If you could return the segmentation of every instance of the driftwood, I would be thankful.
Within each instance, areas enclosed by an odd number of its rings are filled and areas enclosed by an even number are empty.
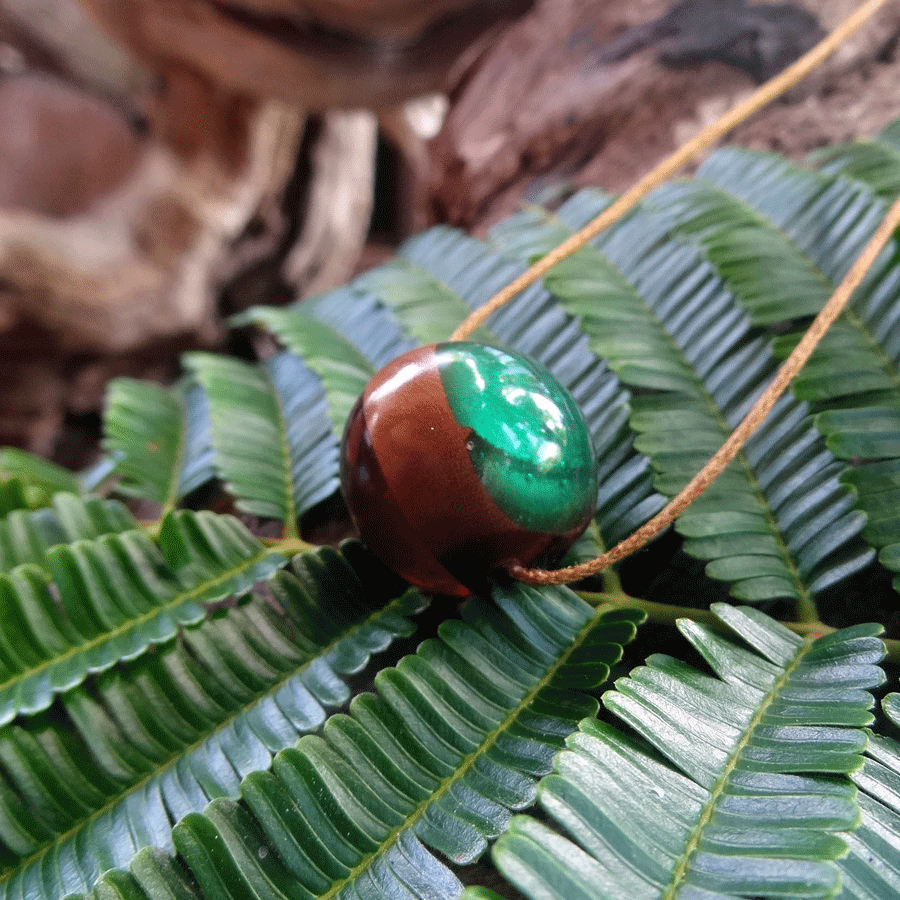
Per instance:
[[[304,226],[295,245],[285,261],[284,272],[286,279],[305,295],[320,293],[345,281],[356,265],[366,240],[373,202],[377,132],[377,120],[370,111],[331,112],[324,117],[312,160],[314,168],[309,189]]]
[[[0,441],[47,453],[58,452],[60,429],[67,415],[98,409],[107,377],[120,373],[163,377],[173,372],[179,348],[216,346],[223,335],[223,314],[251,302],[264,302],[281,282],[281,297],[329,289],[351,276],[365,243],[372,204],[377,123],[370,112],[332,112],[333,106],[386,106],[444,85],[460,54],[498,25],[527,10],[534,0],[311,0],[307,4],[288,0],[139,0],[0,0],[0,106]],[[400,135],[401,150],[423,171],[424,142],[411,131]],[[326,110],[307,130],[310,109]],[[301,205],[285,206],[290,185]],[[299,188],[294,181],[297,170],[307,173]]]
[[[269,196],[280,195],[293,168],[304,119],[297,109],[276,103],[230,106],[220,110],[219,133],[230,133],[242,150],[239,164],[232,146],[226,159],[207,151],[186,159],[164,144],[137,136],[112,108],[74,88],[45,77],[25,76],[0,81],[0,112],[11,125],[0,130],[9,139],[0,141],[0,358],[0,442],[18,443],[43,453],[53,450],[55,431],[67,411],[99,407],[102,380],[96,372],[129,370],[121,361],[131,355],[136,375],[170,357],[177,346],[212,346],[221,335],[216,268],[256,210]],[[34,134],[35,144],[15,144],[11,136]],[[67,396],[74,380],[83,388]],[[99,389],[90,397],[91,382]]]
[[[791,60],[856,7],[852,0],[809,0],[801,5],[752,3],[741,0],[647,0],[639,4],[618,0],[542,0],[531,15],[508,28],[451,96],[451,110],[441,134],[430,144],[429,183],[424,191],[433,221],[449,221],[480,232],[550,185],[599,186],[611,191],[621,190],[741,99],[755,82]],[[842,89],[842,84],[864,84],[884,66],[886,83],[898,72],[891,50],[900,31],[900,8],[892,4],[842,48],[829,63],[793,91],[791,97],[760,115],[734,137],[799,156],[814,147],[847,137],[858,123],[869,134],[900,114],[897,91]],[[803,129],[802,142],[793,140],[794,127]]]
[[[292,299],[343,283],[360,263],[387,255],[401,236],[437,221],[457,223],[477,232],[553,185],[593,184],[618,191],[817,38],[855,6],[854,0],[804,0],[804,5],[722,0],[416,0],[0,0],[0,440],[55,454],[71,442],[60,429],[67,417],[97,410],[106,378],[114,374],[171,376],[181,348],[218,345],[225,314],[255,302]],[[741,139],[789,153],[880,127],[900,112],[894,51],[900,28],[900,9],[892,5],[788,101],[743,128]],[[378,183],[395,192],[396,221],[368,236],[378,136],[393,152],[390,171]],[[120,43],[115,45],[80,12],[87,8]],[[365,105],[374,112],[334,110]],[[447,87],[425,101],[417,95]]]
[[[846,0],[824,0],[800,5],[785,3],[761,4],[738,0],[651,0],[641,3],[583,0],[542,0],[531,15],[508,28],[451,96],[451,110],[442,132],[432,143],[429,194],[432,218],[482,230],[552,184],[597,185],[613,191],[624,189],[668,153],[738,101],[759,80],[770,76],[813,44],[850,11]],[[886,9],[814,77],[795,89],[795,97],[810,97],[877,60],[900,25],[900,14],[896,7]],[[823,143],[828,137],[828,121],[819,123]],[[862,93],[859,102],[878,102]]]
[[[495,27],[528,11],[534,0],[231,0],[225,3],[208,0],[142,0],[128,4],[117,0],[82,0],[92,13],[154,71],[166,71],[172,64],[190,67],[228,90],[255,97],[275,97],[317,110],[345,107],[383,108],[446,86],[447,78],[460,57]]]

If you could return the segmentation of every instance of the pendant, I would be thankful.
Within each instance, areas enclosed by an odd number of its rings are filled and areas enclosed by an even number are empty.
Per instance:
[[[395,572],[426,591],[460,597],[484,590],[512,564],[530,565],[560,556],[585,529],[595,511],[598,491],[597,463],[586,422],[575,401],[547,370],[519,354],[472,342],[447,342],[418,348],[392,361],[372,378],[348,418],[341,449],[341,482],[346,503],[363,542]]]

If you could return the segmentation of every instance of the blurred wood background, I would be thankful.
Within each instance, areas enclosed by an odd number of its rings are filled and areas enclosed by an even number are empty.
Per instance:
[[[415,0],[0,0],[0,442],[27,447],[71,466],[83,465],[96,451],[98,414],[106,381],[118,373],[167,380],[177,375],[178,354],[187,348],[241,349],[222,323],[228,315],[255,303],[286,303],[333,287],[390,254],[410,233],[443,221],[478,233],[552,186],[596,185],[617,192],[802,52],[857,5],[851,0],[794,3],[739,0]],[[731,137],[734,141],[798,156],[824,145],[877,131],[900,114],[900,8],[893,4],[814,75]]]

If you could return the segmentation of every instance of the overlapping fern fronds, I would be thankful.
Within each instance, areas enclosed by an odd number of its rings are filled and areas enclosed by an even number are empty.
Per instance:
[[[171,640],[182,626],[202,621],[210,604],[250,588],[255,582],[276,572],[286,560],[281,553],[264,548],[235,519],[183,511],[170,515],[162,525],[159,547],[137,529],[57,546],[46,557],[47,572],[26,562],[0,578],[0,723],[6,724],[19,714],[38,712],[48,707],[56,695],[80,684],[92,672],[102,671],[144,653],[149,646]]]
[[[838,777],[861,769],[866,739],[859,727],[871,720],[869,690],[881,682],[881,647],[871,627],[856,627],[807,643],[755,613],[722,605],[715,611],[750,647],[731,641],[704,627],[685,622],[681,629],[715,672],[714,678],[667,656],[655,655],[604,695],[604,705],[639,736],[587,719],[567,742],[568,750],[557,757],[554,774],[541,781],[539,804],[559,830],[528,817],[517,818],[492,852],[501,871],[530,898],[569,900],[614,900],[626,896],[646,900],[674,896],[831,898],[842,884],[838,861],[846,849],[841,835],[855,828],[859,815],[850,780]],[[827,674],[839,664],[843,677],[836,685]]]
[[[188,815],[172,830],[181,863],[197,882],[190,895],[209,898],[252,896],[406,896],[422,898],[458,895],[461,885],[435,858],[429,860],[423,842],[456,862],[471,862],[483,853],[490,839],[506,830],[511,810],[525,808],[534,798],[536,778],[548,772],[553,755],[580,718],[596,709],[596,702],[580,690],[601,685],[643,616],[635,611],[593,611],[566,588],[540,591],[519,586],[495,592],[493,603],[474,602],[463,621],[445,622],[437,639],[424,642],[417,652],[376,676],[377,695],[358,696],[347,714],[331,717],[320,737],[310,736],[277,755],[270,771],[251,773],[241,783],[241,801],[215,800],[203,814]],[[146,852],[135,861],[126,880],[133,897],[183,889],[184,879],[172,877],[170,864]]]
[[[113,866],[126,866],[142,847],[171,848],[171,825],[190,812],[199,812],[215,797],[238,797],[242,777],[269,766],[274,755],[323,723],[326,709],[340,706],[351,695],[343,677],[362,669],[371,655],[413,630],[408,616],[422,608],[423,598],[388,576],[359,545],[348,545],[341,556],[329,549],[295,558],[290,569],[278,572],[270,583],[274,603],[245,600],[184,632],[180,640],[128,667],[105,672],[93,689],[82,687],[63,694],[53,715],[28,728],[18,724],[0,731],[0,771],[5,789],[0,795],[0,850],[8,866],[20,860],[13,873],[0,881],[1,896],[56,896],[91,886],[101,872]],[[378,577],[382,587],[374,592],[367,582]]]
[[[717,623],[681,625],[694,648],[650,655],[596,701],[642,615],[629,602],[664,620],[666,609],[624,595],[613,572],[593,608],[568,590],[499,586],[491,596],[439,607],[445,621],[384,663],[372,656],[415,633],[423,599],[353,543],[296,556],[300,517],[335,493],[342,424],[371,373],[416,343],[442,340],[471,311],[609,202],[587,191],[554,208],[531,208],[497,227],[485,241],[440,227],[409,241],[394,260],[338,290],[287,309],[251,308],[234,324],[266,328],[284,347],[260,364],[200,353],[186,356],[184,381],[170,389],[121,380],[112,387],[105,411],[107,466],[83,479],[11,450],[0,461],[0,896],[55,900],[75,891],[96,898],[377,898],[458,900],[461,868],[494,850],[499,868],[530,897],[795,897],[893,898],[900,889],[900,751],[896,742],[897,696],[889,695],[875,724],[869,712],[881,651],[866,603],[891,604],[860,589],[900,569],[900,252],[890,244],[800,379],[720,480],[681,516],[669,544],[685,548],[743,601],[796,610],[803,638],[752,608],[716,607]],[[858,252],[900,187],[896,126],[877,139],[819,154],[808,170],[769,154],[720,150],[693,177],[664,186],[622,221],[491,318],[477,338],[511,347],[542,361],[575,396],[589,424],[602,471],[595,523],[578,554],[611,545],[645,521],[697,471],[741,416]],[[817,605],[846,591],[854,599],[853,626],[833,634],[817,621]],[[162,523],[137,522],[120,501],[85,493],[107,475],[109,491],[159,504]],[[244,521],[196,508],[225,492]],[[692,569],[687,585],[699,607],[711,584]],[[524,812],[538,797],[550,824]],[[253,537],[281,525],[285,540]]]
[[[635,446],[653,460],[658,490],[671,497],[678,492],[723,442],[775,371],[776,362],[768,353],[765,337],[752,329],[749,317],[720,277],[695,249],[672,239],[673,221],[681,222],[680,207],[653,196],[647,210],[606,233],[598,243],[560,264],[545,280],[550,289],[573,315],[578,315],[595,351],[606,358],[624,383],[642,394],[632,400],[631,426],[638,435]],[[733,582],[733,595],[749,602],[790,596],[802,606],[831,583],[865,564],[872,554],[856,537],[864,518],[852,509],[852,495],[837,480],[842,467],[816,436],[804,403],[783,399],[734,463],[676,522],[688,552],[711,561],[707,574]],[[606,204],[603,197],[584,192],[562,207],[546,228],[549,243],[591,219]],[[540,228],[540,217],[531,215],[532,231]],[[666,214],[654,212],[658,202]]]

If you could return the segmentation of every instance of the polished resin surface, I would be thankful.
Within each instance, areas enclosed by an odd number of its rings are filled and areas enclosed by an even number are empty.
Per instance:
[[[395,360],[374,376],[351,414],[344,436],[341,465],[342,489],[362,540],[398,573],[427,590],[459,596],[485,588],[489,578],[515,562],[528,565],[563,552],[585,528],[595,509],[597,492],[596,463],[585,421],[573,400],[547,371],[519,355],[467,341],[421,347]]]
[[[546,370],[526,358],[493,347],[466,342],[454,342],[436,346],[436,361],[450,408],[458,424],[473,430],[466,448],[479,477],[498,506],[516,523],[531,530],[564,532],[578,525],[594,510],[597,496],[596,461],[584,417],[571,396]]]

